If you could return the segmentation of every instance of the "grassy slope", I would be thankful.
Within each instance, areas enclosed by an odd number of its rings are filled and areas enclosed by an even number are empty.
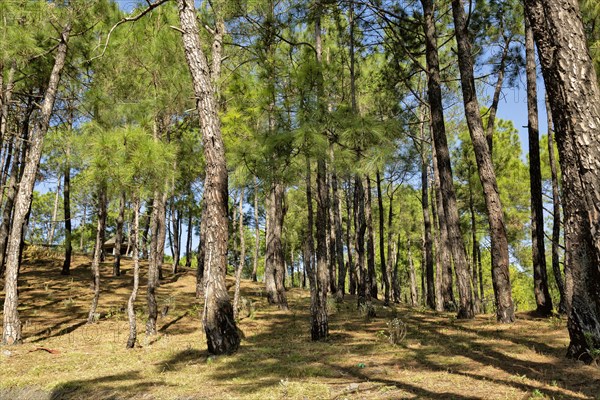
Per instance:
[[[260,284],[243,282],[243,295],[252,300],[256,311],[238,324],[245,335],[240,351],[235,356],[214,358],[207,355],[199,315],[202,306],[194,299],[194,271],[185,271],[174,277],[168,274],[159,291],[160,305],[169,304],[169,313],[159,320],[160,335],[149,338],[140,333],[138,347],[132,351],[124,349],[128,333],[127,317],[122,310],[129,294],[131,266],[127,261],[124,266],[125,276],[110,278],[111,263],[104,264],[100,304],[101,320],[95,325],[86,325],[85,321],[91,296],[88,258],[75,257],[72,277],[59,276],[61,260],[38,254],[30,255],[23,268],[20,282],[21,314],[26,342],[18,347],[0,346],[0,399],[125,398],[150,399],[197,398],[218,399],[237,398],[260,399],[350,399],[449,398],[455,399],[600,398],[600,370],[563,359],[568,340],[564,321],[527,319],[524,315],[514,325],[497,325],[491,315],[479,316],[473,321],[457,321],[450,315],[401,307],[390,309],[377,304],[377,318],[367,321],[356,312],[354,299],[349,296],[343,304],[331,307],[331,340],[313,344],[309,339],[308,293],[300,289],[289,290],[291,312],[280,312],[266,305]],[[386,323],[395,315],[407,325],[407,336],[398,347],[388,344]],[[138,300],[138,331],[144,332],[145,290],[142,286]],[[60,354],[52,354],[38,348],[58,350]]]

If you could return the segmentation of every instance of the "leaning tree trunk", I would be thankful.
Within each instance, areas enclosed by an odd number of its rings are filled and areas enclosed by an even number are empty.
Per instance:
[[[139,269],[140,271],[139,258],[138,241],[139,233],[139,200],[136,195],[133,202],[134,210],[134,217],[132,237],[133,243],[133,261],[134,265],[133,274],[133,286],[131,294],[129,298],[127,307],[129,322],[129,336],[126,347],[132,349],[135,345],[137,337],[136,318],[134,306],[138,291],[139,285]]]
[[[464,6],[462,0],[453,0],[452,5],[458,53],[458,60],[465,113],[482,186],[487,210],[491,241],[492,277],[496,303],[496,317],[499,322],[508,323],[515,322],[514,305],[512,299],[509,266],[508,242],[501,203],[492,159],[486,139],[475,87],[472,47],[470,40]]]
[[[421,0],[424,14],[424,23],[423,27],[426,41],[426,57],[428,72],[428,97],[430,106],[432,133],[440,179],[440,190],[448,235],[449,245],[456,275],[459,295],[458,318],[473,318],[474,316],[471,292],[469,285],[470,281],[465,246],[460,229],[460,222],[456,197],[453,183],[452,172],[446,134],[443,110],[440,69],[434,11],[433,0]],[[442,210],[438,210],[441,215]]]
[[[90,323],[96,322],[97,319],[96,312],[98,304],[100,291],[100,265],[105,235],[107,200],[106,188],[104,184],[102,184],[98,190],[97,207],[97,222],[96,237],[92,262],[91,268],[92,274],[92,278],[93,296],[87,322]]]
[[[537,74],[533,33],[526,18],[525,23],[526,41],[526,69],[527,91],[528,120],[529,164],[530,180],[531,206],[532,254],[534,281],[534,291],[536,302],[536,312],[541,316],[551,316],[553,308],[548,286],[545,247],[541,168],[540,157],[539,132],[537,97]]]
[[[224,146],[218,117],[213,85],[210,79],[208,62],[201,46],[193,0],[178,0],[178,4],[185,54],[192,78],[203,141],[206,170],[204,197],[205,204],[202,221],[205,228],[205,267],[206,271],[205,298],[203,317],[203,324],[207,338],[208,352],[215,354],[231,354],[238,349],[240,340],[233,314],[233,310],[225,284],[227,263],[228,221],[228,177]],[[220,54],[212,54],[220,61]]]
[[[51,116],[57,94],[61,73],[64,66],[67,53],[67,45],[72,26],[68,23],[62,30],[56,56],[45,95],[35,133],[30,139],[30,149],[27,156],[18,190],[16,197],[12,222],[12,228],[8,240],[7,257],[5,275],[5,297],[3,313],[3,333],[2,342],[6,344],[15,344],[21,342],[22,338],[21,323],[18,312],[18,277],[20,248],[22,235],[26,218],[31,205],[32,195],[42,152],[44,138],[48,130]]]
[[[577,0],[525,0],[525,7],[536,41],[554,121],[562,173],[563,205],[565,220],[566,268],[570,269],[573,282],[573,292],[568,322],[568,328],[571,340],[567,353],[569,357],[591,362],[598,358],[595,353],[600,346],[600,268],[600,162],[600,138],[597,133],[600,122],[600,87],[588,49]]]
[[[559,251],[560,245],[561,223],[561,210],[558,177],[555,155],[554,144],[554,131],[551,111],[547,96],[546,97],[546,104],[548,125],[548,147],[549,163],[551,171],[553,211],[552,248],[551,253],[552,267],[556,283],[559,290],[560,299],[558,312],[561,314],[567,314],[568,311],[565,284],[560,266],[560,255]]]

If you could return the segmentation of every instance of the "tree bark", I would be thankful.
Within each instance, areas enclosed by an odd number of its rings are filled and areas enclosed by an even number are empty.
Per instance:
[[[337,297],[338,301],[343,300],[346,290],[346,274],[347,274],[344,262],[344,258],[343,237],[342,226],[341,207],[337,173],[332,162],[332,178],[331,182],[332,190],[332,205],[334,217],[336,252],[336,256],[338,271]]]
[[[12,228],[8,240],[8,246],[5,276],[5,297],[3,313],[3,332],[2,343],[7,344],[13,344],[20,343],[22,339],[21,323],[18,312],[18,277],[20,248],[24,222],[31,206],[32,194],[40,161],[44,138],[48,130],[51,116],[55,101],[61,74],[64,66],[67,53],[67,46],[71,29],[70,22],[62,30],[58,47],[48,85],[41,108],[40,116],[35,133],[31,138],[30,150],[27,156],[15,201]]]
[[[548,126],[548,145],[549,163],[551,171],[552,192],[553,212],[553,221],[551,253],[552,253],[551,259],[553,271],[556,283],[559,290],[560,299],[559,304],[559,314],[567,314],[568,308],[565,284],[560,266],[560,252],[561,216],[561,210],[559,189],[558,176],[554,148],[554,132],[551,109],[547,96],[546,97],[546,103]]]
[[[366,230],[365,209],[365,196],[362,181],[358,175],[355,178],[354,203],[354,217],[355,237],[357,256],[357,267],[358,271],[357,276],[357,305],[359,309],[367,303],[367,275],[365,266],[365,234]]]
[[[424,30],[426,41],[426,56],[428,72],[428,96],[430,107],[433,140],[439,173],[441,197],[448,235],[449,245],[456,275],[459,298],[458,312],[457,317],[463,319],[473,318],[474,314],[471,294],[465,246],[460,229],[460,223],[456,198],[453,182],[451,166],[444,121],[437,37],[433,7],[433,0],[421,0],[424,14]]]
[[[269,304],[277,305],[280,309],[287,310],[288,308],[284,285],[284,257],[282,241],[282,235],[284,215],[284,196],[285,196],[283,184],[274,181],[271,185],[270,192],[267,200],[267,216],[268,220],[266,238],[267,241],[265,267],[265,285]]]
[[[381,184],[381,177],[378,169],[376,172],[376,179],[379,214],[379,235],[380,257],[382,279],[384,288],[384,305],[390,305],[390,282],[387,263],[386,262],[385,252],[384,221],[385,220]],[[390,203],[390,210],[392,207]],[[388,256],[390,255],[388,250]]]
[[[113,276],[120,276],[121,272],[120,270],[121,258],[121,250],[123,239],[123,230],[125,211],[126,196],[125,192],[122,192],[119,201],[119,211],[116,223],[115,250],[113,268]]]
[[[185,255],[186,257],[185,268],[191,268],[192,250],[193,226],[193,212],[191,204],[192,198],[188,207],[187,235],[186,242],[186,251]]]
[[[367,298],[369,301],[373,298],[377,299],[378,293],[375,265],[374,233],[373,229],[372,206],[372,190],[369,176],[365,176],[366,197],[365,202],[365,212],[367,227],[367,279],[368,291]]]
[[[106,187],[103,182],[98,189],[97,202],[97,222],[96,237],[92,262],[91,268],[92,274],[92,280],[93,296],[87,322],[89,324],[96,322],[97,318],[96,312],[98,304],[100,292],[100,265],[102,254],[105,235],[107,200]]]
[[[475,313],[481,313],[481,300],[479,294],[478,285],[479,279],[478,274],[479,246],[477,232],[477,228],[472,182],[471,183],[472,169],[469,165],[469,179],[468,183],[469,195],[469,209],[471,220],[472,246],[472,262],[471,266],[472,270],[472,283],[474,303],[474,309]]]
[[[178,4],[185,54],[192,78],[196,101],[196,106],[200,121],[206,166],[206,174],[204,196],[205,204],[202,222],[205,227],[205,266],[206,270],[205,303],[203,315],[203,324],[207,338],[208,352],[215,354],[230,354],[238,350],[240,341],[229,296],[225,284],[225,278],[227,266],[228,219],[228,175],[224,149],[214,92],[213,84],[210,79],[208,63],[201,46],[193,0],[178,0]],[[213,48],[213,58],[220,61],[222,55]]]
[[[600,264],[600,171],[600,139],[596,133],[600,123],[600,90],[592,61],[586,45],[586,40],[577,0],[525,0],[526,15],[530,22],[538,48],[544,78],[554,120],[562,174],[563,206],[565,217],[565,231],[566,265],[572,274],[573,292],[569,314],[568,327],[571,341],[567,353],[569,357],[591,362],[598,358],[593,354],[600,346]]]
[[[54,204],[53,209],[52,218],[49,233],[48,241],[48,245],[52,245],[53,244],[54,236],[58,214],[59,202],[62,183],[59,178],[56,191]]]
[[[238,319],[240,296],[240,289],[241,277],[245,263],[245,248],[244,225],[243,198],[244,200],[244,186],[240,190],[240,194],[238,210],[238,230],[240,245],[240,254],[238,268],[237,266],[235,277],[235,287],[233,305],[234,315],[234,319]]]
[[[257,282],[257,274],[258,262],[260,246],[260,228],[259,219],[258,196],[258,179],[255,175],[254,180],[254,212],[255,234],[255,242],[253,260],[253,268],[251,278],[252,282]]]
[[[456,304],[453,291],[453,276],[450,245],[443,202],[440,176],[437,159],[435,146],[432,146],[432,153],[434,197],[432,200],[434,211],[437,231],[438,243],[436,247],[436,258],[440,264],[442,285],[442,308],[447,311],[456,310]]]
[[[426,279],[426,305],[432,309],[436,309],[435,292],[434,272],[433,251],[433,246],[431,220],[429,209],[428,165],[429,163],[427,152],[426,153],[425,116],[423,110],[419,112],[421,136],[421,203],[424,225],[424,271]]]
[[[353,239],[351,239],[352,235],[352,224],[355,219],[353,216],[353,212],[350,199],[353,197],[352,190],[352,185],[351,181],[347,181],[347,188],[345,197],[347,218],[346,223],[346,240],[348,256],[348,262],[347,269],[349,276],[349,293],[356,296],[357,284],[358,278],[357,280],[356,266],[353,261]]]
[[[532,254],[534,280],[534,291],[536,302],[536,312],[541,316],[546,317],[552,315],[553,308],[548,286],[546,263],[543,208],[540,155],[537,97],[537,75],[535,55],[535,47],[533,33],[526,18],[525,23],[526,41],[526,72],[527,88],[528,122],[529,159],[531,206]]]
[[[136,316],[134,307],[137,296],[139,285],[139,272],[140,268],[139,261],[139,251],[138,247],[139,231],[139,200],[137,196],[133,200],[134,214],[134,220],[132,228],[133,254],[133,262],[134,266],[133,273],[133,286],[131,294],[129,298],[127,307],[129,322],[129,336],[126,347],[129,348],[134,348],[137,337]]]
[[[464,7],[462,0],[452,0],[452,6],[458,52],[458,60],[465,113],[484,194],[490,231],[492,263],[492,277],[496,303],[496,315],[499,322],[508,323],[515,322],[514,305],[512,299],[509,269],[509,262],[508,243],[503,213],[490,151],[486,140],[475,87],[472,50]]]
[[[411,252],[411,242],[408,238],[407,245],[407,258],[409,271],[410,289],[410,294],[411,306],[414,307],[418,305],[418,298],[416,278],[416,274],[412,257]]]
[[[70,268],[72,253],[72,234],[71,211],[70,201],[71,183],[70,147],[67,147],[63,174],[63,203],[65,223],[65,254],[62,268],[61,275],[70,275]]]
[[[34,108],[29,108],[25,114],[22,125],[21,136],[14,138],[13,153],[11,157],[13,159],[8,180],[8,187],[6,191],[6,200],[2,212],[2,223],[0,227],[0,277],[4,275],[5,271],[6,261],[9,234],[11,227],[12,221],[11,217],[13,212],[19,184],[19,172],[26,159],[26,145],[28,138],[30,122],[30,118]]]

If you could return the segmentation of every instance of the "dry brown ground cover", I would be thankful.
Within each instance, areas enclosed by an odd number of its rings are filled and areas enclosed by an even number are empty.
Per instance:
[[[91,325],[84,324],[91,299],[89,259],[79,256],[75,258],[71,277],[60,276],[60,258],[32,253],[26,259],[20,278],[21,316],[24,326],[25,344],[16,347],[0,346],[0,399],[351,399],[512,399],[543,398],[566,399],[600,398],[600,369],[564,359],[568,338],[564,321],[533,319],[524,315],[513,325],[497,325],[491,315],[478,316],[474,321],[456,321],[452,315],[405,307],[387,308],[376,302],[377,318],[367,320],[356,312],[355,299],[349,296],[342,304],[331,303],[330,341],[312,344],[309,339],[309,293],[298,288],[288,291],[291,312],[280,312],[266,305],[261,285],[245,281],[242,285],[243,295],[252,301],[255,311],[238,323],[245,336],[238,354],[228,357],[210,357],[206,352],[199,314],[202,305],[194,297],[194,271],[184,271],[174,276],[167,274],[158,292],[161,306],[169,305],[169,314],[159,319],[160,333],[153,338],[140,334],[138,348],[125,350],[128,333],[127,317],[124,311],[132,280],[130,262],[124,262],[125,276],[110,278],[111,263],[104,263],[99,323]],[[389,344],[387,322],[396,316],[406,324],[408,334],[399,345]],[[137,306],[139,331],[144,331],[145,293],[142,286]],[[57,351],[54,355],[40,348]]]

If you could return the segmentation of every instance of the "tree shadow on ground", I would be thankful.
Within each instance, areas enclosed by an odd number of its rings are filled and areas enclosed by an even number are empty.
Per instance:
[[[51,393],[49,397],[50,400],[58,400],[81,399],[87,398],[92,399],[103,399],[114,400],[132,397],[147,392],[148,388],[154,385],[167,385],[164,381],[155,380],[153,381],[145,380],[142,374],[138,371],[131,371],[127,373],[107,375],[91,379],[73,380],[57,386]]]

